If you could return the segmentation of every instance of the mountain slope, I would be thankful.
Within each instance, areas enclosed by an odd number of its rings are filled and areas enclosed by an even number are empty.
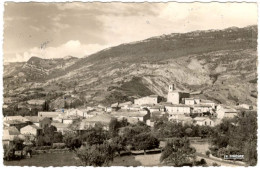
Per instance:
[[[54,69],[48,74],[33,77],[43,80],[41,85],[45,88],[55,87],[64,92],[74,90],[75,95],[83,95],[88,105],[99,103],[109,104],[118,101],[132,100],[134,98],[150,94],[157,94],[161,96],[166,96],[169,83],[174,83],[177,89],[200,93],[200,97],[212,99],[217,102],[230,104],[243,103],[256,104],[257,91],[256,74],[257,67],[255,63],[257,62],[257,25],[243,28],[230,28],[222,30],[197,31],[183,34],[173,34],[150,38],[142,41],[121,45],[104,50],[87,57],[71,61],[64,61],[67,65],[61,69]],[[27,66],[24,66],[17,72],[27,72]],[[28,61],[25,65],[35,65]],[[28,79],[33,75],[26,75]],[[31,82],[37,81],[31,78]]]

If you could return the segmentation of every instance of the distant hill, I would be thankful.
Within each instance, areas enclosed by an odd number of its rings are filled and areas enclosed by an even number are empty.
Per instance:
[[[197,31],[179,34],[177,33],[150,38],[145,40],[121,45],[106,49],[84,58],[79,59],[75,58],[49,60],[33,57],[22,66],[18,66],[14,75],[22,72],[27,80],[24,85],[27,83],[40,83],[47,88],[52,87],[60,88],[61,91],[69,91],[73,90],[76,94],[85,96],[87,104],[93,104],[98,103],[109,104],[113,102],[132,100],[137,97],[152,94],[157,94],[161,96],[166,96],[169,83],[174,83],[177,89],[198,93],[193,97],[199,97],[211,99],[219,103],[235,104],[240,103],[247,103],[256,105],[257,89],[257,26],[249,26],[244,28],[238,28],[234,27],[222,30]]]

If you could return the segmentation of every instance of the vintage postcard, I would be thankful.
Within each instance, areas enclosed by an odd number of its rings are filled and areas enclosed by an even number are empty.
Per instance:
[[[177,2],[157,3],[153,2],[135,3],[112,2],[108,3],[96,2],[9,2],[3,2],[3,75],[2,132],[3,166],[35,166],[39,167],[88,166],[100,167],[111,166],[143,166],[147,167],[162,166],[180,167],[184,166],[197,167],[225,166],[234,167],[257,166],[257,99],[258,95],[257,84],[257,65],[258,11],[256,2],[239,2],[181,3]]]

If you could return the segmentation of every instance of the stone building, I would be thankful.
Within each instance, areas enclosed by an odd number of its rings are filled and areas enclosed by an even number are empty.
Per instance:
[[[167,102],[169,102],[173,104],[180,104],[182,100],[182,99],[187,98],[191,97],[190,96],[190,94],[188,92],[178,91],[174,89],[174,85],[169,85],[169,91],[167,97]]]

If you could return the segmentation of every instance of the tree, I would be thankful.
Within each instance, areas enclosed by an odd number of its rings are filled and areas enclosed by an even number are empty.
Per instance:
[[[81,135],[80,139],[81,137],[82,142],[86,142],[90,145],[97,144],[103,144],[106,139],[107,141],[107,135],[106,131],[105,131],[100,127],[96,127],[92,128],[88,130],[82,135]]]
[[[113,137],[111,141],[111,146],[113,146],[115,150],[119,155],[119,156],[121,155],[121,151],[123,151],[127,149],[127,143],[126,138],[124,138],[120,136],[115,136],[117,137]]]
[[[190,136],[193,130],[190,128],[186,128],[185,131],[185,133],[189,136]]]
[[[133,145],[136,150],[144,150],[144,153],[146,153],[146,150],[154,149],[159,147],[159,140],[153,136],[152,137],[151,133],[144,132],[134,136],[133,141]]]
[[[72,132],[66,132],[63,137],[63,141],[69,149],[74,150],[80,147],[81,147],[82,143],[82,142],[79,138],[76,133]]]
[[[210,136],[211,134],[212,136],[213,131],[211,127],[207,126],[200,126],[199,131],[199,133],[200,137],[205,138]]]
[[[224,119],[223,122],[215,127],[215,130],[212,136],[212,143],[213,147],[210,152],[214,155],[223,156],[223,154],[243,154],[244,156],[244,160],[248,165],[252,166],[256,165],[257,161],[257,112],[253,111],[250,111],[246,112],[242,112],[238,114],[239,115],[232,119]]]
[[[208,157],[210,156],[210,151],[208,150],[205,152]]]
[[[49,111],[49,101],[47,100],[46,99],[42,107],[43,112],[44,111]]]
[[[53,143],[58,143],[62,142],[62,133],[60,132],[55,132],[54,135],[53,139]]]
[[[81,161],[83,165],[88,166],[96,166],[94,167],[101,166],[108,166],[108,165],[114,158],[114,153],[115,151],[111,145],[106,142],[102,144],[92,145],[87,144],[86,146],[83,146],[76,151],[76,155],[78,156]]]
[[[190,147],[190,143],[188,139],[186,138],[178,138],[171,142],[167,142],[167,143],[162,154],[161,153],[160,161],[166,164],[169,164],[178,167],[186,165],[193,162],[195,159],[195,154],[196,150],[192,147]]]
[[[52,126],[46,126],[44,129],[44,134],[47,135],[53,136],[54,134],[57,130],[57,128],[56,127],[51,125]]]
[[[3,146],[4,152],[4,159],[9,161],[10,160],[14,159],[15,155],[14,156],[15,148],[13,145],[5,145]]]
[[[135,141],[133,140],[135,136],[141,133],[150,133],[151,131],[150,127],[147,126],[140,123],[141,124],[138,124],[130,126],[122,127],[120,130],[120,136],[121,136],[127,140],[127,145],[132,145],[130,146],[134,147],[134,143]]]
[[[117,119],[118,118],[112,118],[109,124],[109,133],[111,137],[114,137],[118,135],[118,132],[120,125]]]
[[[41,136],[38,136],[36,143],[37,146],[44,146],[45,144],[44,136],[43,135],[39,135]]]
[[[118,133],[120,128],[128,126],[129,124],[127,120],[128,119],[123,118],[122,120],[118,120],[117,118],[112,118],[109,124],[109,131],[110,137],[114,137],[118,136]]]

